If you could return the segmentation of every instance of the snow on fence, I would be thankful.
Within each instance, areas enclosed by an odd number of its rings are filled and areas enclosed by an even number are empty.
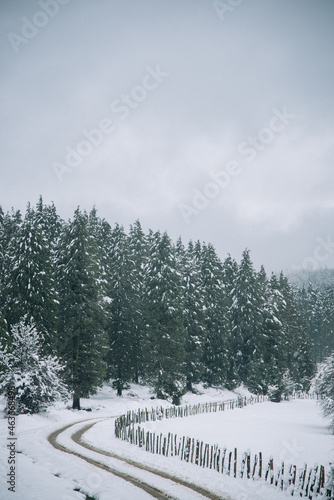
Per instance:
[[[164,418],[182,418],[187,416],[220,411],[237,408],[268,400],[263,395],[249,398],[238,397],[238,399],[221,402],[201,403],[194,405],[163,407],[152,408],[149,412],[147,408],[136,411],[130,411],[115,420],[115,436],[138,446],[149,452],[165,456],[176,456],[183,460],[205,468],[213,469],[220,473],[236,478],[263,480],[281,490],[289,491],[291,495],[306,497],[310,499],[322,497],[327,499],[334,500],[334,464],[327,474],[327,480],[324,466],[315,465],[312,469],[305,464],[304,468],[298,470],[296,465],[286,465],[283,461],[279,466],[275,466],[272,456],[267,463],[263,463],[263,456],[261,452],[252,457],[250,451],[239,454],[236,447],[232,452],[193,438],[184,436],[179,437],[171,432],[166,435],[148,431],[135,425]],[[295,393],[292,398],[316,398],[316,394]]]

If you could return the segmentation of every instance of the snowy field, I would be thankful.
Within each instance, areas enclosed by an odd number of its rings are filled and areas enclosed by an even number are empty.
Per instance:
[[[2,472],[0,481],[0,498],[6,500],[84,500],[88,494],[98,500],[110,500],[147,499],[153,497],[131,484],[76,457],[53,448],[46,438],[51,432],[68,424],[94,418],[115,417],[96,423],[82,438],[96,447],[134,460],[176,476],[215,492],[220,498],[228,500],[271,500],[287,498],[287,494],[280,492],[263,482],[230,478],[213,470],[203,469],[193,464],[181,462],[178,457],[166,457],[154,455],[114,437],[114,418],[127,411],[159,405],[168,406],[169,402],[150,399],[150,392],[146,387],[132,385],[122,398],[117,398],[110,386],[105,386],[96,396],[82,402],[82,406],[91,408],[91,412],[66,410],[65,405],[58,404],[45,414],[30,416],[19,415],[16,419],[16,449],[20,452],[16,458],[15,493],[7,490],[6,475],[9,471],[8,458],[8,423],[1,413],[0,426],[0,468]],[[281,403],[263,403],[223,412],[144,423],[145,429],[166,434],[171,432],[192,437],[230,449],[237,447],[239,453],[250,449],[253,454],[262,451],[265,459],[272,454],[275,460],[282,460],[301,466],[305,463],[312,466],[315,462],[327,466],[333,459],[334,439],[325,426],[329,423],[321,417],[318,406],[311,400],[299,400]],[[80,425],[70,429],[59,436],[59,442],[68,448],[123,472],[131,471],[128,465],[85,449],[73,442],[69,437]],[[237,393],[247,396],[247,391],[241,389],[235,393],[212,389],[203,390],[201,395],[185,394],[181,404],[227,400],[237,398]],[[186,492],[179,485],[169,485],[168,493],[175,498],[189,499]],[[162,489],[168,489],[161,478],[155,477],[155,483]],[[143,470],[135,472],[139,479],[149,481]],[[190,500],[204,497],[191,494]],[[0,400],[0,409],[3,410],[3,400]]]

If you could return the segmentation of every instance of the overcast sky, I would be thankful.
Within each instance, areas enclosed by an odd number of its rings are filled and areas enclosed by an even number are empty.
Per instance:
[[[13,206],[24,211],[28,200],[34,205],[41,193],[46,204],[53,200],[61,217],[70,218],[77,205],[89,211],[95,203],[99,214],[113,224],[117,221],[126,228],[139,217],[144,230],[166,230],[175,241],[180,234],[185,243],[190,239],[212,242],[223,260],[229,253],[239,261],[244,248],[249,248],[256,267],[264,263],[267,272],[306,267],[334,266],[334,90],[334,0],[93,0],[1,0],[1,160],[1,205],[6,212]]]

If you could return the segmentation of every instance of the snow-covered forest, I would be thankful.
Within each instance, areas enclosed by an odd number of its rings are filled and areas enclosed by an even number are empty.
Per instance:
[[[122,226],[100,219],[95,208],[88,213],[77,208],[71,220],[65,221],[60,218],[54,205],[44,205],[41,197],[34,208],[29,204],[24,215],[14,210],[6,214],[0,209],[0,249],[1,383],[3,390],[14,378],[23,411],[34,412],[40,408],[29,394],[32,379],[37,380],[38,390],[47,402],[65,392],[65,384],[73,398],[73,408],[80,408],[80,399],[95,393],[104,381],[113,380],[114,388],[120,396],[129,382],[143,381],[152,387],[158,398],[170,398],[177,405],[184,392],[200,382],[210,386],[224,386],[231,390],[243,383],[254,393],[269,394],[279,400],[282,394],[295,389],[308,390],[315,371],[315,362],[321,361],[333,350],[334,308],[334,284],[322,289],[313,286],[292,287],[284,274],[267,276],[263,266],[258,273],[253,267],[249,250],[245,250],[239,263],[230,255],[222,262],[211,243],[172,241],[167,233],[149,231],[146,235],[137,219],[126,233]],[[45,370],[36,371],[44,362]],[[14,353],[28,352],[26,357]]]

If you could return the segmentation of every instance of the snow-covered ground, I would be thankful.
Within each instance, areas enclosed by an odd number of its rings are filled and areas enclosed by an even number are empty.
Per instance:
[[[88,494],[99,500],[126,500],[133,498],[146,500],[152,496],[133,485],[76,457],[54,449],[48,442],[46,438],[51,432],[70,423],[92,418],[114,417],[131,410],[159,405],[168,406],[169,402],[149,399],[151,395],[148,388],[133,384],[122,398],[116,397],[110,386],[106,385],[96,396],[82,402],[82,406],[91,408],[91,412],[67,410],[64,404],[58,404],[44,414],[31,416],[21,415],[16,418],[16,448],[20,453],[16,456],[15,493],[8,491],[7,476],[9,469],[8,459],[10,451],[7,447],[9,440],[8,421],[0,415],[0,495],[1,499],[30,500],[83,500]],[[262,451],[265,456],[273,455],[276,459],[301,465],[305,462],[312,466],[315,461],[326,466],[333,459],[334,439],[326,428],[327,422],[321,417],[318,406],[311,399],[277,403],[262,403],[224,412],[144,423],[146,429],[166,433],[171,432],[192,437],[230,449],[237,447],[239,452],[251,449],[252,453]],[[102,449],[113,452],[164,471],[215,492],[222,498],[244,500],[271,500],[287,498],[285,494],[280,492],[263,482],[230,478],[213,470],[204,469],[189,463],[181,462],[178,457],[166,457],[154,455],[114,437],[114,418],[95,424],[84,436],[84,440]],[[182,404],[225,400],[238,397],[236,393],[215,389],[202,389],[200,395],[186,394],[182,400]],[[72,450],[79,449],[70,439],[75,427],[59,437],[59,441]],[[99,460],[113,467],[125,468],[108,457],[103,457]],[[94,458],[93,453],[83,449],[85,455]],[[245,396],[248,392],[241,388],[238,392]],[[157,483],[163,488],[163,481],[157,478]],[[173,493],[177,498],[177,486]],[[0,399],[0,410],[4,401]]]

